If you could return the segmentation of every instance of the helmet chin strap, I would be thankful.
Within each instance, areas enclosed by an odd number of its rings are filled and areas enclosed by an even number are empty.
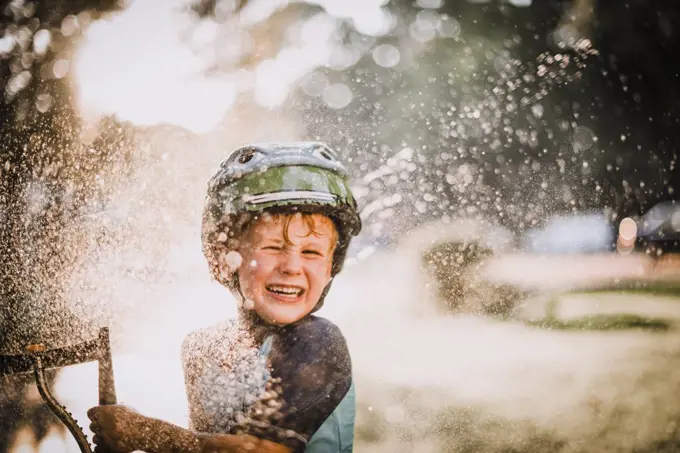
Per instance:
[[[321,294],[317,303],[313,309],[311,310],[310,314],[314,313],[319,310],[323,306],[325,299],[326,296],[329,291],[334,278],[332,277],[331,277]]]
[[[233,277],[229,280],[232,280],[231,291],[234,296],[238,299],[237,301],[239,308],[244,306],[246,299],[240,287],[240,282],[238,272],[234,270]]]

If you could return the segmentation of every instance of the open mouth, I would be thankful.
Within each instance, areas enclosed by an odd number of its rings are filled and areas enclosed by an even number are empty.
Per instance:
[[[294,300],[300,297],[304,294],[304,289],[296,286],[284,285],[273,284],[269,284],[265,286],[267,292],[281,299]]]

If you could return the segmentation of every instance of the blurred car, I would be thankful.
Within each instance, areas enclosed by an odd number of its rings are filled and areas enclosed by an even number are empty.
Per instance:
[[[669,253],[680,252],[680,203],[675,200],[658,203],[638,219],[635,219],[637,227],[636,249],[642,250],[651,255],[659,256]]]
[[[601,213],[586,213],[577,215],[560,215],[550,218],[544,226],[527,231],[520,240],[522,250],[529,253],[544,254],[569,254],[598,253],[611,251],[615,240],[615,230],[605,215]]]

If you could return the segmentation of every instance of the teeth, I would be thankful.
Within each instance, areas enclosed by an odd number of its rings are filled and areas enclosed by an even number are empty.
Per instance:
[[[284,286],[272,285],[268,285],[267,288],[270,291],[282,294],[289,295],[298,295],[302,293],[302,290],[298,288],[293,288]]]

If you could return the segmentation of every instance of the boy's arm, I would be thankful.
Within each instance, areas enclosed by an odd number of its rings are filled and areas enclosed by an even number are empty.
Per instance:
[[[197,433],[160,420],[153,419],[152,423],[157,428],[151,431],[160,434],[156,436],[149,436],[144,451],[148,453],[250,453],[254,452],[271,453],[290,453],[291,451],[288,447],[271,441],[265,440],[249,435],[240,435]]]
[[[139,450],[149,453],[249,453],[254,451],[268,453],[291,453],[290,449],[284,445],[249,435],[239,435],[200,433],[185,429],[165,421],[144,416],[124,406],[98,406],[88,410],[88,416],[92,421],[91,428],[95,435],[93,440],[95,444],[101,445],[114,452],[130,452]]]

